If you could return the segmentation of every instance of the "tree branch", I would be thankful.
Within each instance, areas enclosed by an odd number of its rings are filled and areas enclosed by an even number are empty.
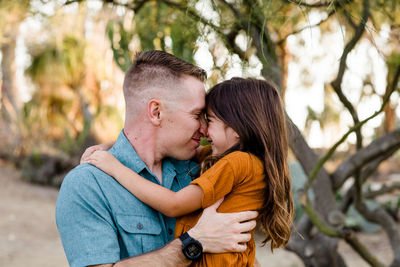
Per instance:
[[[393,253],[394,259],[391,266],[400,266],[400,233],[397,225],[393,218],[379,205],[375,210],[369,210],[363,202],[361,205],[356,206],[356,209],[368,220],[376,223],[382,226],[386,233],[389,239]]]
[[[201,16],[194,10],[188,6],[182,5],[178,3],[172,1],[166,0],[160,0],[160,2],[164,3],[169,6],[175,7],[181,11],[189,15],[194,19],[197,20],[210,27],[219,34],[222,35],[223,33],[219,28],[218,26],[214,24],[210,21]]]
[[[114,0],[104,0],[105,3],[111,4],[117,6],[125,7],[126,8],[135,11],[133,12],[138,12],[143,5],[150,0],[145,0],[128,2],[124,2],[124,3]],[[74,3],[79,3],[85,1],[83,0],[67,0],[64,4],[64,5],[68,5]]]
[[[400,148],[400,128],[399,128],[375,140],[369,145],[348,158],[342,162],[333,174],[331,174],[333,186],[333,190],[338,190],[342,185],[346,179],[354,174],[356,170],[375,159],[377,163],[379,163],[392,155],[396,151]],[[391,153],[386,153],[388,151]]]
[[[347,243],[356,251],[357,251],[360,256],[372,266],[375,267],[384,267],[385,265],[380,262],[379,261],[376,257],[374,257],[373,253],[369,252],[367,248],[362,244],[354,233],[345,236],[344,238]]]
[[[318,157],[313,150],[309,147],[301,133],[297,127],[293,123],[288,116],[286,118],[288,131],[289,141],[290,147],[293,152],[300,163],[305,173],[309,175],[315,165],[318,161]],[[325,219],[327,219],[328,211],[335,209],[335,200],[333,195],[332,190],[331,180],[329,175],[323,167],[322,165],[319,172],[316,175],[315,183],[312,186],[314,190],[315,198],[315,203],[317,211],[322,214],[325,214]]]
[[[306,27],[296,30],[288,34],[280,40],[276,42],[279,45],[286,41],[286,40],[290,35],[294,35],[299,33],[306,29],[310,29],[321,25],[327,21],[330,17],[338,12],[340,8],[343,8],[346,13],[347,11],[344,6],[352,2],[351,0],[348,1],[345,1],[343,4],[343,1],[337,1],[338,4],[337,8],[332,10],[328,13],[327,18],[326,18],[315,24],[306,26]],[[283,0],[286,2],[293,3],[293,1],[287,0]]]
[[[246,52],[240,49],[235,42],[236,37],[239,33],[240,27],[237,25],[236,24],[237,27],[234,26],[229,34],[227,34],[220,36],[222,40],[225,44],[228,50],[231,50],[232,52],[237,54],[243,61],[247,61],[246,54]]]
[[[392,85],[386,96],[384,97],[383,102],[379,110],[369,117],[358,123],[354,126],[350,128],[346,134],[336,143],[332,147],[317,163],[314,167],[310,174],[308,184],[306,187],[309,188],[311,185],[316,176],[323,165],[333,154],[337,147],[346,140],[349,134],[359,129],[368,121],[375,117],[384,110],[384,108],[389,101],[392,94],[395,90],[397,85],[397,83],[400,77],[400,65],[397,69]],[[353,173],[357,173],[357,169],[353,169]],[[396,132],[396,129],[395,131],[392,132]]]
[[[288,37],[292,35],[295,35],[307,29],[310,29],[319,26],[324,23],[328,21],[328,20],[332,15],[336,13],[334,10],[330,12],[329,12],[326,18],[315,24],[311,25],[309,25],[300,29],[294,31],[288,34],[278,41],[277,40],[277,45],[281,45],[284,41],[285,42]]]
[[[309,4],[304,2],[301,0],[300,1],[296,0],[284,0],[284,2],[295,4],[299,6],[301,6],[310,8],[314,8],[329,7],[333,5],[337,5],[336,4],[341,1],[336,1],[332,0],[324,2],[325,1],[321,1],[318,3]]]
[[[210,27],[214,31],[215,31],[227,47],[231,51],[239,55],[239,57],[245,60],[245,53],[235,44],[235,40],[236,36],[240,29],[239,24],[235,24],[235,26],[230,28],[231,32],[227,34],[222,31],[219,26],[216,25],[210,21],[199,15],[196,11],[191,8],[172,1],[166,0],[160,0],[165,4],[176,8],[192,17],[192,19],[199,21],[205,25]]]
[[[220,0],[220,2],[221,2],[229,8],[239,21],[242,21],[242,16],[240,12],[232,5],[234,4],[228,3],[228,2],[224,0]]]
[[[390,193],[397,190],[400,190],[400,183],[395,183],[389,186],[385,185],[380,189],[375,191],[367,192],[364,193],[365,198],[371,199],[384,194]]]
[[[343,8],[343,12],[348,22],[353,28],[354,29],[356,30],[358,26],[356,24],[353,20],[352,17],[353,17],[350,13],[345,7],[345,3],[341,2],[339,2],[339,6]]]
[[[391,147],[393,148],[381,153],[366,165],[363,169],[360,175],[360,178],[363,183],[374,173],[380,164],[382,162],[394,154],[398,149],[397,147]],[[346,213],[349,207],[352,203],[354,199],[355,191],[355,185],[353,185],[346,193],[340,205],[339,210],[340,210],[344,213]],[[338,188],[334,188],[335,191],[339,189],[339,186]],[[364,197],[367,198],[367,195]]]
[[[356,29],[353,37],[346,45],[343,51],[339,65],[339,69],[337,77],[331,84],[334,90],[343,104],[349,111],[352,117],[355,124],[359,124],[359,119],[357,113],[355,109],[351,103],[344,94],[342,90],[341,85],[346,67],[346,63],[348,55],[355,46],[362,36],[364,32],[367,21],[370,15],[369,8],[369,0],[363,0],[363,14],[360,23]],[[362,146],[362,140],[361,129],[356,129],[357,143],[357,147],[359,150]]]
[[[347,230],[343,230],[335,229],[328,225],[320,219],[319,215],[315,212],[310,202],[309,201],[306,193],[300,196],[300,201],[305,211],[310,219],[320,232],[328,236],[333,237],[342,238],[346,240],[346,242],[350,244],[354,250],[358,252],[358,254],[372,266],[380,267],[384,267],[384,265],[359,241],[357,237],[354,233]]]
[[[257,55],[260,60],[263,64],[262,75],[275,83],[278,88],[282,88],[282,80],[281,71],[278,60],[275,43],[271,39],[267,25],[267,19],[262,13],[262,7],[259,6],[259,2],[254,0],[244,0],[243,2],[247,7],[249,14],[249,20],[248,22],[251,27],[249,27],[250,33],[257,50]],[[253,10],[255,11],[253,14]]]
[[[384,160],[390,156],[396,151],[400,148],[400,128],[399,128],[375,140],[367,147],[359,151],[352,156],[347,158],[344,162],[342,162],[336,170],[331,176],[334,190],[336,190],[341,187],[341,186],[347,178],[356,173],[357,169],[358,169],[366,164],[371,160],[375,159],[376,167]],[[398,82],[400,78],[400,66],[398,66],[388,92],[385,96],[383,102],[381,109],[381,111],[389,100],[392,93],[396,90]],[[365,177],[368,167],[364,172],[363,176]],[[374,164],[370,165],[374,167]]]
[[[307,195],[307,192],[303,192],[300,196],[300,201],[305,211],[310,219],[317,228],[319,231],[328,236],[333,237],[340,237],[340,232],[325,223],[316,212],[312,206]]]

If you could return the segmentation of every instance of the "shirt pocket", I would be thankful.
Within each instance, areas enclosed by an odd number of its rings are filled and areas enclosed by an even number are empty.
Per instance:
[[[130,257],[139,254],[151,251],[162,247],[165,243],[161,234],[162,229],[158,218],[153,218],[148,216],[138,215],[120,215],[116,215],[117,222],[121,229],[121,236],[126,246],[127,251]]]

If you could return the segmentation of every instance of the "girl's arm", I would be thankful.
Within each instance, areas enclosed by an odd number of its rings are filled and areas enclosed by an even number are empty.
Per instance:
[[[113,177],[123,186],[140,200],[146,204],[159,211],[169,217],[178,217],[195,211],[201,208],[203,192],[199,186],[195,185],[190,185],[177,192],[172,191],[162,186],[147,180],[122,164],[112,155],[106,151],[98,150],[91,154],[85,162],[90,163]]]

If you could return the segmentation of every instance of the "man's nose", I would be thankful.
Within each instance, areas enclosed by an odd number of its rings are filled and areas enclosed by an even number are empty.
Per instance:
[[[208,136],[207,125],[207,123],[205,119],[204,118],[200,120],[200,128],[199,130],[200,132],[203,136],[204,137]]]

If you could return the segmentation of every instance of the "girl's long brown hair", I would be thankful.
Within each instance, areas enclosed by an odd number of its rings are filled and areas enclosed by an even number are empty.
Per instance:
[[[263,244],[271,240],[271,249],[284,246],[289,241],[293,216],[293,203],[287,159],[288,153],[288,145],[284,113],[281,99],[277,90],[268,81],[253,79],[233,78],[216,85],[209,91],[206,97],[207,109],[213,111],[217,117],[234,130],[240,137],[239,143],[221,155],[207,158],[202,165],[202,173],[219,159],[229,153],[237,150],[250,153],[258,157],[263,162],[266,186],[263,205],[259,212],[258,222],[267,235]]]

